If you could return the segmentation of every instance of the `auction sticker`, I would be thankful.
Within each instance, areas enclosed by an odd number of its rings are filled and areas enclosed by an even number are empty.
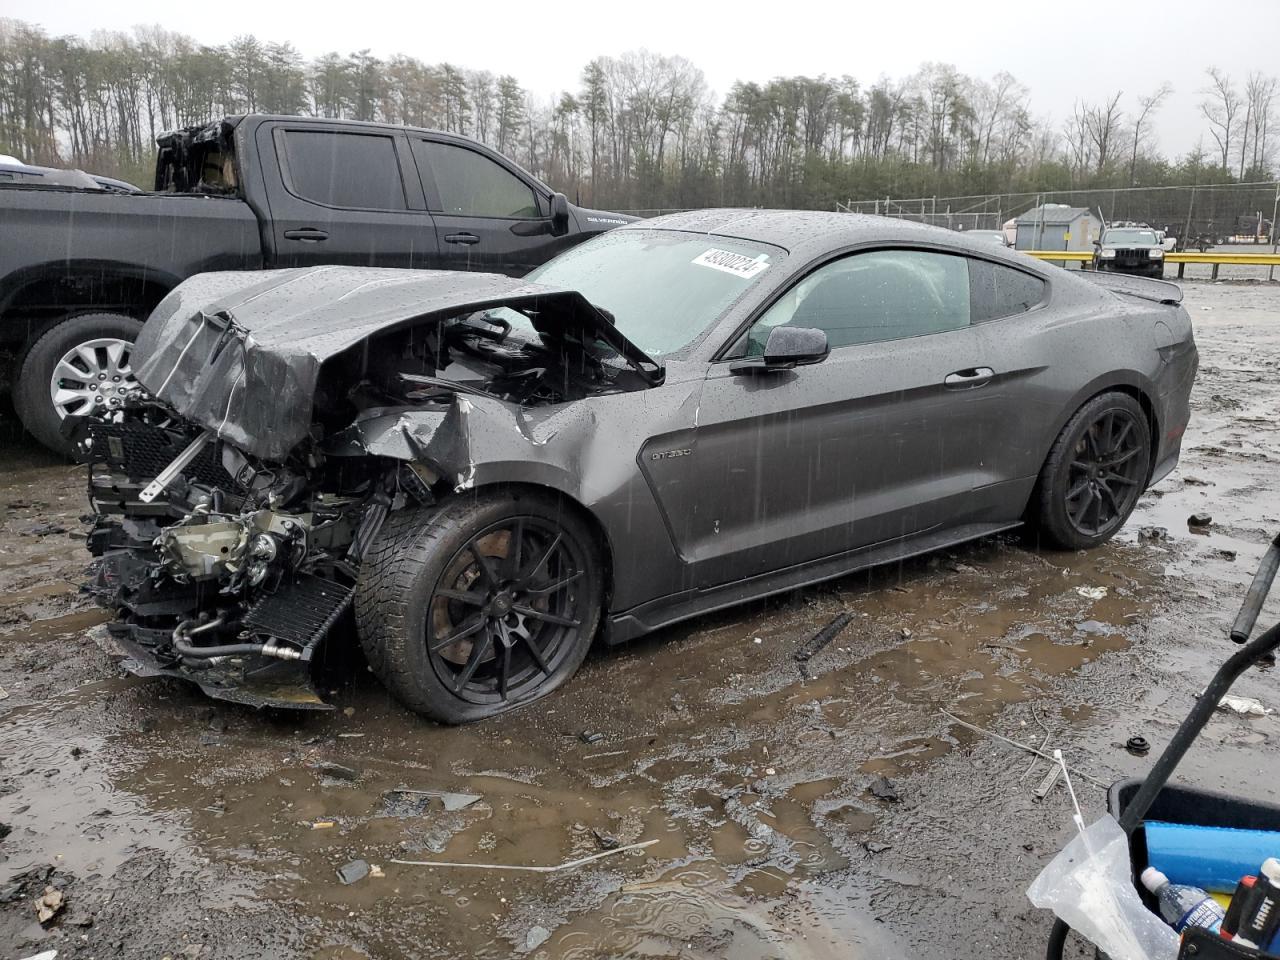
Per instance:
[[[754,277],[769,266],[767,254],[762,254],[755,258],[734,252],[712,248],[694,258],[691,263],[719,270],[746,279]]]

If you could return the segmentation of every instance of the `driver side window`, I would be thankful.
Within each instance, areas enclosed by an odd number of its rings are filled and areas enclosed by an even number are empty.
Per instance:
[[[852,255],[820,267],[786,292],[748,331],[731,352],[735,356],[760,356],[773,327],[785,325],[823,329],[833,350],[857,344],[909,338],[964,328],[970,324],[969,270],[965,257],[913,250],[879,250]]]

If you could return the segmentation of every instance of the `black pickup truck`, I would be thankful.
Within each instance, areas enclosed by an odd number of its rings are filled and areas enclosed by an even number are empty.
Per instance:
[[[81,186],[0,184],[0,353],[8,356],[14,406],[26,429],[50,448],[64,452],[70,448],[60,429],[62,418],[100,404],[119,404],[133,383],[129,355],[136,334],[153,307],[179,282],[198,272],[336,264],[487,271],[519,276],[571,245],[635,218],[579,208],[501,155],[466,137],[400,126],[299,117],[247,115],[160,136],[154,192],[129,195]]]

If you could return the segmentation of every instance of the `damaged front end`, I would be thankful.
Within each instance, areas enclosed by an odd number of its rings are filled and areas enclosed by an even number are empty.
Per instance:
[[[121,407],[67,424],[89,469],[89,497],[95,514],[87,545],[95,559],[88,591],[117,616],[107,629],[133,674],[191,679],[212,696],[258,706],[328,709],[314,681],[331,634],[353,635],[353,602],[362,559],[391,511],[434,505],[470,486],[486,446],[499,446],[498,456],[537,459],[546,442],[524,427],[524,410],[601,393],[641,389],[659,380],[661,371],[608,327],[607,320],[576,294],[533,288],[505,278],[340,268],[255,274],[204,274],[180,286],[152,315],[137,344],[139,390]],[[513,336],[504,313],[531,325],[525,336]]]
[[[147,398],[136,398],[111,420],[87,419],[75,428],[90,469],[89,494],[95,515],[87,546],[96,559],[86,589],[119,617],[107,627],[110,638],[130,657],[125,666],[136,674],[177,676],[196,681],[210,695],[258,706],[327,707],[313,685],[313,662],[323,640],[350,608],[362,550],[375,535],[395,496],[395,472],[370,461],[346,461],[336,473],[313,459],[267,467]]]

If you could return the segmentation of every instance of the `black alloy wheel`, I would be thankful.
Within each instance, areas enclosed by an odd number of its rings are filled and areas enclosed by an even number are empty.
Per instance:
[[[437,507],[393,512],[361,564],[355,600],[357,632],[370,667],[386,687],[408,708],[440,722],[456,724],[482,719],[546,695],[570,678],[585,658],[603,614],[605,573],[602,548],[585,515],[549,494],[496,489],[446,501]]]
[[[1069,486],[1065,495],[1066,513],[1073,527],[1085,537],[1109,536],[1124,522],[1140,494],[1146,468],[1144,431],[1140,431],[1138,419],[1128,410],[1111,408],[1090,424],[1077,442],[1069,472]]]
[[[1089,400],[1067,421],[1051,448],[1039,476],[1029,512],[1041,535],[1053,546],[1068,549],[1092,548],[1113,536],[1126,522],[1145,487],[1151,464],[1151,430],[1147,416],[1137,399],[1127,393],[1106,392]]]
[[[431,598],[425,638],[432,667],[440,681],[458,697],[474,704],[501,704],[522,697],[552,676],[567,652],[573,649],[584,622],[582,583],[587,563],[583,550],[554,523],[535,516],[518,516],[491,525],[475,535],[455,554],[438,581]]]

